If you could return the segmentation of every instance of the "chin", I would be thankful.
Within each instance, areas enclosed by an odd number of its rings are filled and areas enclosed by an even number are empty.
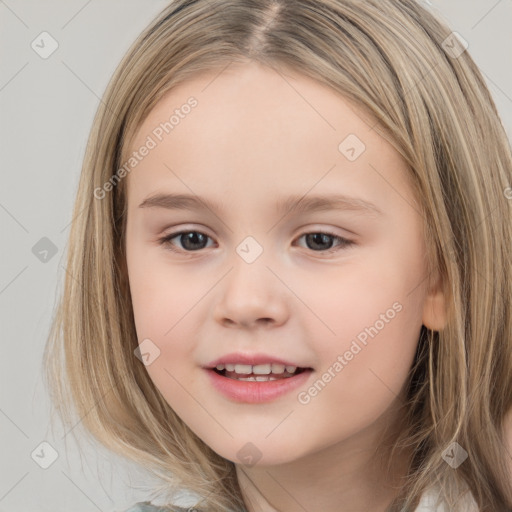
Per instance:
[[[209,445],[214,451],[224,458],[242,467],[261,467],[274,466],[291,463],[301,457],[303,454],[298,452],[296,446],[281,446],[277,447],[272,443],[253,442],[249,440],[243,440],[228,447],[224,446],[217,446],[210,444]]]

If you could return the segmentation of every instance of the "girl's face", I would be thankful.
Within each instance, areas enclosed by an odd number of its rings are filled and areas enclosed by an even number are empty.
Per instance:
[[[176,87],[155,106],[138,131],[130,151],[135,151],[128,177],[127,264],[138,339],[149,376],[176,413],[213,450],[235,463],[270,465],[285,463],[341,445],[348,446],[363,432],[377,435],[397,402],[413,360],[422,323],[435,330],[445,324],[442,293],[427,289],[426,251],[420,207],[411,190],[407,166],[393,147],[371,128],[375,123],[330,89],[298,74],[281,74],[253,63],[232,65],[221,71],[205,75]],[[309,369],[293,377],[265,382],[235,381],[246,371],[284,371],[277,362]],[[260,368],[235,367],[236,374],[222,377],[209,368],[215,363],[262,363]]]

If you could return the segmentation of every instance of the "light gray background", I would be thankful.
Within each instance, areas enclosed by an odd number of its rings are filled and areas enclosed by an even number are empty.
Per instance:
[[[41,379],[41,358],[56,300],[64,276],[65,252],[73,202],[89,129],[100,98],[116,66],[135,37],[168,2],[163,0],[0,0],[0,127],[1,157],[0,214],[1,238],[0,303],[2,343],[0,405],[0,512],[82,512],[122,510],[148,497],[151,480],[139,467],[96,447],[81,455],[71,435],[49,435],[48,398]],[[435,0],[431,7],[468,41],[470,53],[482,70],[502,116],[508,136],[512,136],[512,0]],[[42,31],[48,31],[60,46],[48,59],[42,59],[30,46]],[[30,455],[44,440],[58,451],[58,459],[47,469],[41,469]],[[31,249],[43,237],[49,238],[59,251],[46,262],[39,261]]]

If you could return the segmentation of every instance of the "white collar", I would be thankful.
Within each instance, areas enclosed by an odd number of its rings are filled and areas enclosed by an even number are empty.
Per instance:
[[[442,501],[436,508],[436,504],[439,497],[439,487],[434,487],[424,492],[417,507],[414,512],[450,512],[447,506]],[[478,507],[471,493],[468,493],[463,504],[461,504],[461,509],[465,512],[478,512]]]

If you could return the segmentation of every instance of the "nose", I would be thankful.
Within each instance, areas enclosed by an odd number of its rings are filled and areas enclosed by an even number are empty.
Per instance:
[[[290,296],[286,287],[276,275],[276,271],[268,267],[265,261],[257,261],[250,264],[239,259],[219,284],[219,299],[215,306],[214,315],[216,321],[225,327],[238,327],[249,328],[278,326],[286,322],[289,314],[289,304]]]

